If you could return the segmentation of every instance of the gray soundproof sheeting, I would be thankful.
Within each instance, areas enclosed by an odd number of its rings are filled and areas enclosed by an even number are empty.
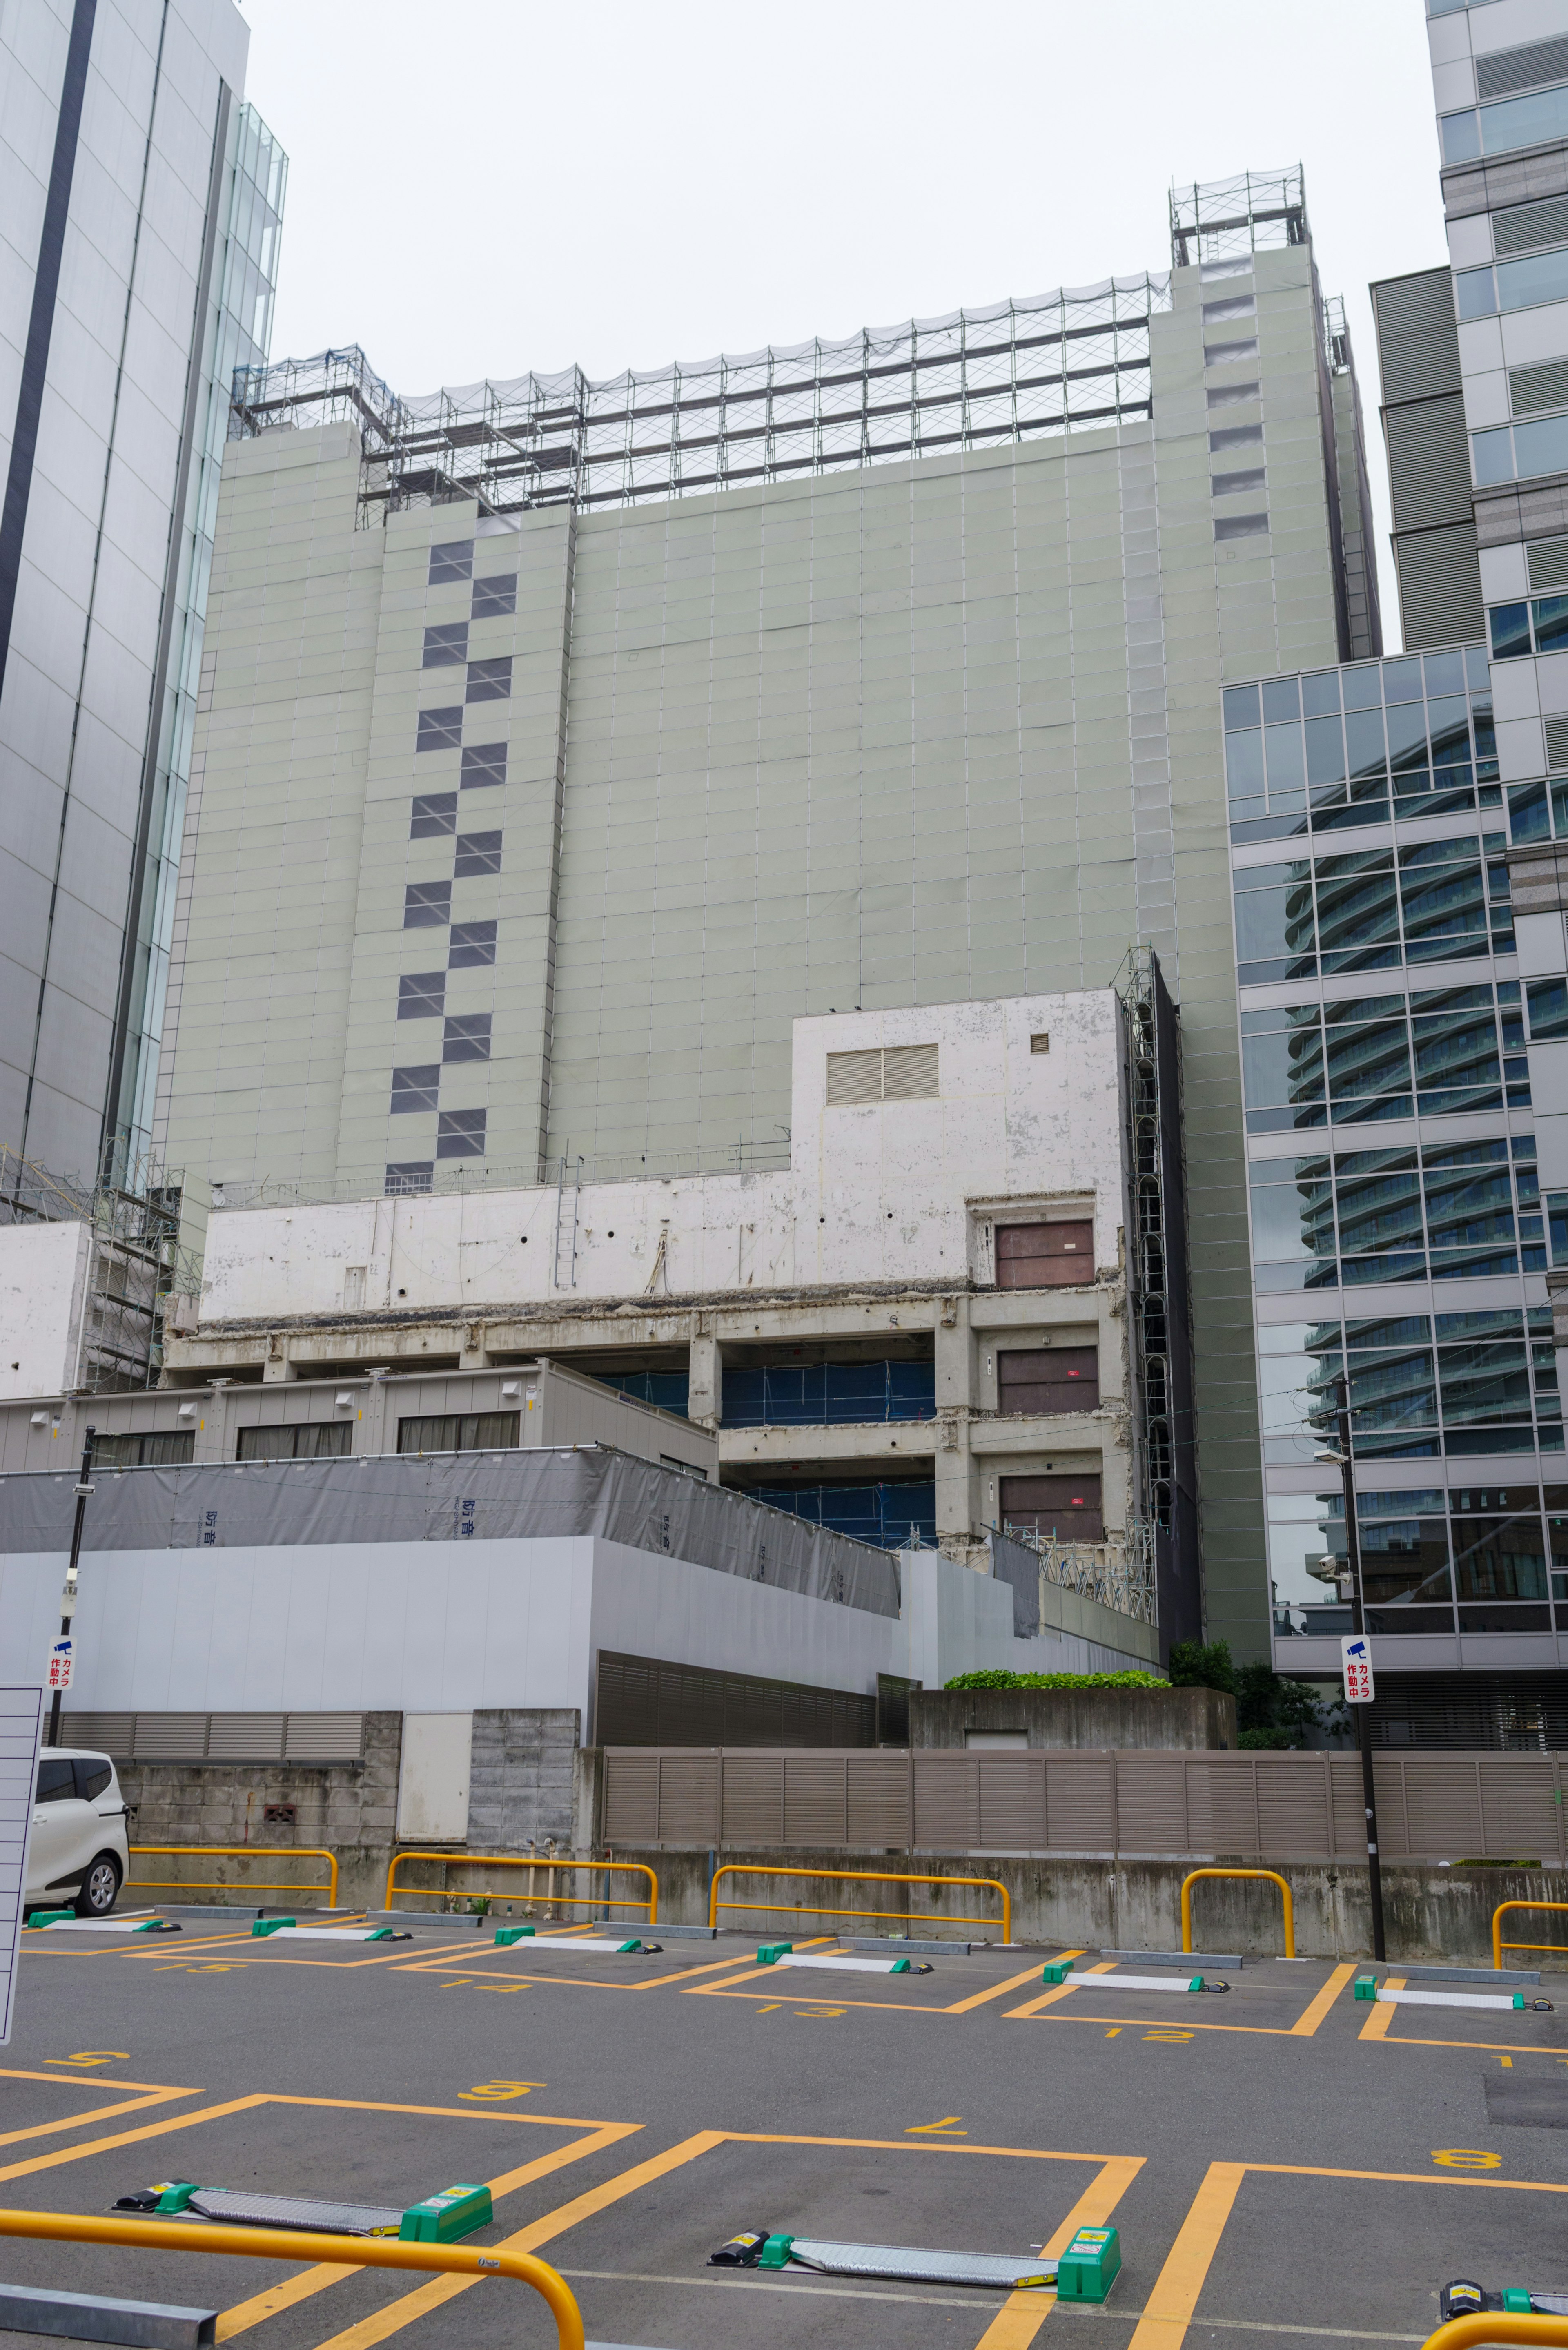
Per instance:
[[[595,1536],[790,1591],[895,1618],[899,1615],[899,1579],[894,1557],[729,1491],[606,1447],[483,1453],[388,1455],[97,1471],[83,1538],[87,1555],[170,1549]],[[64,1553],[68,1547],[74,1504],[72,1474],[49,1472],[0,1477],[0,1553]]]
[[[1039,1593],[1040,1562],[1038,1555],[1027,1546],[1004,1536],[992,1528],[989,1534],[992,1576],[1010,1585],[1012,1593],[1014,1638],[1036,1638],[1041,1630]]]

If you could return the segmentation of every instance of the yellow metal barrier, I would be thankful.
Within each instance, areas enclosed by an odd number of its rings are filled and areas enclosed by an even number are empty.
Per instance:
[[[1189,1873],[1183,1881],[1180,1892],[1180,1909],[1183,1952],[1191,1952],[1191,1886],[1201,1877],[1266,1879],[1279,1886],[1282,1896],[1285,1957],[1295,1958],[1293,1897],[1289,1885],[1282,1876],[1272,1870],[1241,1867],[1210,1866],[1199,1868]]]
[[[1568,1904],[1545,1901],[1510,1900],[1502,1903],[1494,1910],[1492,1921],[1492,1939],[1494,1968],[1501,1970],[1502,1964],[1502,1950],[1507,1950],[1548,1952],[1568,1955],[1568,1946],[1502,1941],[1501,1921],[1505,1912],[1517,1909],[1568,1913]]]
[[[1557,2315],[1496,2313],[1467,2315],[1449,2321],[1428,2337],[1422,2350],[1475,2350],[1476,2345],[1530,2344],[1568,2346],[1568,2317]]]
[[[658,1923],[659,1882],[654,1870],[642,1864],[541,1859],[535,1857],[409,1850],[396,1853],[389,1868],[383,1907],[392,1908],[394,1888],[405,1898],[444,1899],[452,1888],[419,1888],[406,1886],[395,1887],[397,1869],[406,1861],[433,1861],[446,1865],[491,1868],[501,1866],[548,1870],[566,1874],[587,1872],[595,1874],[634,1873],[647,1879],[649,1891],[645,1898],[619,1900],[591,1893],[578,1897],[551,1889],[546,1898],[549,1901],[592,1908],[645,1909],[649,1928]]]
[[[217,2225],[10,2210],[0,2210],[0,2235],[193,2252],[230,2254],[250,2259],[435,2272],[478,2278],[498,2275],[528,2284],[545,2300],[556,2320],[559,2350],[584,2350],[584,2327],[576,2302],[562,2277],[553,2268],[527,2254],[481,2251],[462,2247]]]
[[[328,1894],[327,1908],[337,1908],[338,1866],[333,1854],[326,1848],[244,1846],[226,1847],[132,1844],[128,1848],[132,1856],[156,1855],[208,1857],[217,1856],[302,1858],[317,1856],[327,1862],[329,1872],[328,1887],[297,1883],[265,1884],[183,1880],[168,1881],[126,1878],[127,1890],[208,1890],[295,1894],[303,1891]]]
[[[780,1905],[753,1902],[719,1902],[719,1880],[727,1877],[798,1877],[830,1882],[888,1882],[913,1885],[978,1887],[996,1891],[1001,1898],[1002,1942],[1011,1943],[1011,1898],[1005,1885],[992,1879],[770,1866],[751,1867],[741,1865],[725,1865],[715,1870],[711,1894],[709,1925],[717,1926],[719,1908],[745,1909],[769,1914],[837,1916],[909,1924],[921,1923],[988,1927],[995,1921],[982,1918],[953,1918],[938,1914],[903,1912],[873,1912],[811,1904]]]

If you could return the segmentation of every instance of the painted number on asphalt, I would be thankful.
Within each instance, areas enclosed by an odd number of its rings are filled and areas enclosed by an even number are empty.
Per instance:
[[[1499,2168],[1501,2164],[1501,2155],[1489,2150],[1459,2148],[1432,2150],[1431,2159],[1438,2165],[1452,2168],[1480,2170]]]
[[[464,2099],[489,2102],[504,2102],[525,2095],[535,2089],[548,2085],[541,2082],[524,2082],[497,2079],[483,2085],[478,2085],[459,2094]]]

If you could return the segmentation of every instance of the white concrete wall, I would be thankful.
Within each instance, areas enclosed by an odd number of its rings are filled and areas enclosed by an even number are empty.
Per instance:
[[[0,1225],[0,1401],[58,1396],[74,1386],[78,1372],[83,1305],[90,1260],[91,1234],[85,1222]]]
[[[704,1176],[584,1186],[577,1205],[576,1298],[679,1295],[860,1282],[992,1279],[992,1214],[1080,1202],[1095,1216],[1096,1264],[1116,1265],[1123,1208],[1117,1001],[1108,989],[802,1020],[794,1022],[791,1167],[788,1173]],[[448,1312],[555,1297],[556,1190],[540,1187],[306,1207],[215,1211],[209,1227],[201,1309],[202,1323],[383,1309]],[[937,1098],[827,1107],[827,1054],[933,1041],[940,1048]],[[1049,1034],[1050,1052],[1032,1053],[1033,1034]]]
[[[940,1685],[954,1674],[992,1664],[1026,1670],[1112,1670],[1142,1662],[1071,1636],[1014,1641],[1011,1591],[929,1551],[903,1555],[904,1619],[885,1618],[591,1537],[548,1540],[356,1544],[83,1554],[73,1704],[90,1711],[461,1711],[477,1708],[580,1708],[587,1722],[594,1655],[600,1648],[867,1693],[881,1670]],[[64,1552],[0,1559],[0,1682],[37,1682],[57,1630]]]

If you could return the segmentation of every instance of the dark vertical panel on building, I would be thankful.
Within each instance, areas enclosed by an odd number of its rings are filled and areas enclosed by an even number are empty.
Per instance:
[[[43,399],[96,11],[97,0],[76,0],[64,75],[4,502],[0,506],[0,691],[4,689]]]
[[[597,1746],[860,1748],[877,1743],[877,1699],[865,1695],[602,1651],[597,1655],[593,1741]]]
[[[1156,1534],[1156,1562],[1161,1652],[1167,1658],[1172,1642],[1201,1638],[1203,1627],[1195,1451],[1194,1383],[1189,1284],[1187,1211],[1181,1128],[1180,1057],[1178,1015],[1157,958],[1152,958],[1156,1062],[1160,1111],[1160,1146],[1166,1271],[1166,1303],[1172,1463],[1170,1523]]]

